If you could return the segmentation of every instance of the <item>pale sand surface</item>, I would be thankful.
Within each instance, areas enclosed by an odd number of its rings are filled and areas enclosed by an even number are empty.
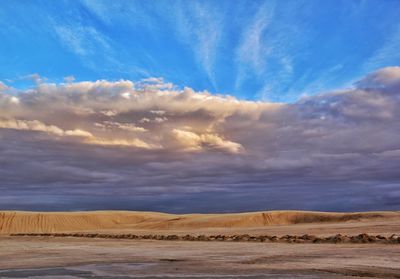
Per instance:
[[[245,213],[239,214],[206,214],[174,215],[161,213],[108,211],[65,213],[46,213],[2,211],[0,215],[0,278],[200,278],[400,278],[400,246],[396,244],[292,244],[287,243],[171,241],[61,237],[12,237],[7,234],[18,233],[95,232],[116,234],[121,233],[146,234],[189,234],[193,235],[212,234],[288,235],[300,235],[304,234],[325,235],[345,234],[352,235],[363,233],[389,235],[400,233],[400,212],[375,212],[350,214],[290,211]]]
[[[51,212],[47,213],[39,212],[0,211],[0,234],[23,233],[44,233],[77,232],[135,233],[194,234],[212,234],[219,233],[228,234],[239,233],[280,235],[289,234],[316,234],[331,235],[339,233],[344,234],[370,233],[375,234],[391,234],[400,232],[400,212],[333,213],[296,211],[273,211],[227,214],[193,214],[179,215],[150,212],[108,211],[78,212]]]
[[[296,244],[254,243],[166,241],[111,239],[52,238],[38,237],[13,237],[1,236],[0,241],[0,278],[81,278],[240,278],[400,278],[400,248],[396,245],[368,244]]]

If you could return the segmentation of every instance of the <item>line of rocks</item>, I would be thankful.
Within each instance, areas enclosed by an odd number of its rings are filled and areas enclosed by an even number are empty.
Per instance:
[[[153,240],[185,241],[221,241],[244,242],[266,242],[289,243],[372,243],[395,244],[400,244],[400,235],[393,234],[392,236],[388,237],[380,235],[369,235],[365,233],[353,236],[350,236],[338,234],[333,236],[321,237],[306,234],[299,236],[295,235],[273,236],[268,235],[252,236],[247,234],[237,235],[209,235],[211,236],[201,235],[196,236],[190,235],[164,235],[150,234],[146,235],[124,234],[78,233],[19,233],[9,235],[12,236],[46,237],[69,237],[92,238],[118,239]]]

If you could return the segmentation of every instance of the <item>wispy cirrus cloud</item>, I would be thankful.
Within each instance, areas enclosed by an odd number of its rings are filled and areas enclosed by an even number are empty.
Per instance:
[[[271,52],[271,50],[266,46],[265,42],[268,38],[265,38],[265,32],[269,25],[273,19],[274,15],[274,4],[273,4],[267,2],[260,6],[257,12],[254,17],[248,25],[244,29],[241,40],[240,44],[237,50],[237,57],[238,63],[248,65],[257,75],[261,75],[265,69],[265,66],[267,62],[266,59]],[[241,79],[239,75],[239,80]]]
[[[150,5],[149,9],[143,10],[143,6],[138,2],[132,2],[128,5],[124,2],[117,2],[110,5],[105,1],[83,1],[84,5],[91,11],[92,11],[106,24],[111,26],[120,22],[126,22],[132,29],[141,29],[148,33],[160,28],[160,21],[169,28],[169,31],[175,40],[185,47],[189,48],[198,67],[206,76],[209,83],[213,89],[217,89],[216,76],[214,69],[214,65],[218,52],[218,47],[221,42],[224,24],[226,23],[224,11],[216,6],[206,2],[193,2],[192,5],[187,5],[181,1],[177,1],[169,4],[164,3],[159,6],[154,5]],[[147,63],[151,64],[155,61],[149,55]],[[157,14],[159,20],[155,19],[153,14]],[[108,12],[111,8],[112,13]],[[120,13],[121,9],[125,12]]]
[[[393,61],[400,59],[400,54],[398,50],[400,43],[400,25],[398,25],[390,35],[388,35],[385,42],[383,42],[382,47],[375,51],[372,56],[367,59],[363,66],[365,71],[370,71],[391,63]]]
[[[69,49],[78,55],[84,57],[89,55],[93,55],[95,51],[99,48],[103,49],[105,53],[109,53],[111,49],[106,37],[102,34],[92,27],[77,25],[78,26],[70,25],[59,25],[54,27],[57,34],[62,43]]]
[[[202,67],[214,89],[217,87],[214,69],[219,45],[222,39],[224,27],[226,23],[226,15],[224,11],[210,3],[204,2],[194,2],[191,6],[183,5],[182,1],[181,3],[175,6],[174,20],[172,19],[174,23],[177,37],[185,44],[189,44],[194,53],[195,58]]]
[[[269,100],[271,96],[275,95],[278,88],[291,80],[295,65],[294,61],[298,50],[294,46],[293,41],[301,42],[296,35],[299,31],[301,23],[295,19],[294,15],[297,4],[287,7],[285,16],[292,17],[290,22],[284,22],[279,5],[273,1],[267,1],[257,6],[254,16],[250,18],[249,23],[245,26],[240,34],[241,38],[235,53],[235,58],[237,70],[237,75],[235,81],[235,89],[238,90],[246,83],[259,83],[260,85],[257,91],[257,98],[263,100]]]

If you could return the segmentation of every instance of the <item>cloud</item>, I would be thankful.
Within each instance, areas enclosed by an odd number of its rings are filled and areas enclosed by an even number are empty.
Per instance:
[[[188,88],[181,91],[171,89],[167,82],[165,86],[160,79],[142,81],[135,83],[125,80],[110,82],[102,80],[94,82],[71,82],[61,84],[43,83],[37,84],[37,88],[19,92],[18,97],[2,94],[4,102],[0,104],[2,109],[1,115],[3,119],[0,127],[10,129],[40,132],[46,133],[50,136],[64,137],[69,136],[81,136],[81,143],[105,145],[119,145],[143,148],[162,148],[166,150],[195,150],[217,150],[236,153],[244,147],[219,135],[220,125],[224,119],[235,111],[252,114],[251,108],[262,107],[266,105],[249,102],[241,102],[231,97],[215,96],[207,92],[198,93]],[[194,139],[190,142],[183,139],[190,134]],[[156,87],[142,85],[149,82],[156,83]],[[17,103],[14,98],[19,98]]]
[[[0,120],[0,129],[11,129],[23,131],[43,132],[52,135],[60,137],[65,136],[74,137],[93,138],[92,134],[86,131],[78,129],[70,130],[63,130],[56,126],[52,125],[47,125],[37,120],[28,120],[8,119]]]
[[[99,33],[95,28],[89,26],[73,25],[55,25],[54,29],[57,35],[63,44],[70,50],[78,55],[83,56],[91,55],[93,50],[99,47],[109,51],[110,46],[103,34]]]
[[[383,90],[396,91],[400,90],[400,67],[396,66],[397,67],[387,67],[379,70],[368,75],[363,79],[357,82],[357,87],[365,89],[378,89]]]
[[[225,140],[218,135],[214,134],[210,134],[208,133],[199,135],[193,132],[175,129],[172,131],[177,141],[186,148],[183,150],[196,151],[201,150],[206,147],[210,147],[227,151],[231,153],[238,153],[242,148],[241,144],[230,141]]]
[[[118,129],[133,132],[144,132],[148,131],[148,130],[142,127],[135,126],[134,124],[121,123],[109,121],[105,121],[102,123],[94,123],[95,126],[101,128],[105,130],[110,129],[110,130],[114,129]]]
[[[226,12],[214,5],[210,5],[205,2],[197,2],[189,6],[179,4],[175,7],[176,11],[170,19],[177,33],[177,37],[186,44],[189,43],[194,54],[195,58],[203,69],[213,87],[216,88],[217,84],[216,83],[214,69],[214,64],[217,57],[217,49],[222,40],[225,22]]]
[[[254,69],[257,74],[261,74],[265,67],[265,57],[268,51],[265,48],[263,38],[263,34],[268,27],[273,17],[274,13],[274,7],[266,3],[260,7],[257,13],[254,17],[252,21],[243,33],[242,40],[237,52],[238,59],[242,62],[247,63]]]
[[[68,130],[64,130],[54,125],[47,125],[37,120],[29,120],[7,119],[5,120],[0,120],[0,129],[10,129],[22,131],[38,132],[42,132],[46,133],[51,136],[60,137],[77,137],[82,139],[81,142],[85,144],[105,145],[112,146],[112,145],[119,146],[129,146],[143,148],[154,148],[154,146],[148,144],[141,140],[137,139],[108,139],[96,137],[90,132],[79,129]],[[132,126],[124,125],[120,124],[106,123],[107,124],[100,126],[105,129],[111,127],[115,127],[119,128],[123,130],[133,131],[137,132],[138,131],[143,132],[143,128],[141,129]],[[100,125],[96,125],[97,127]]]
[[[148,149],[156,149],[160,147],[156,145],[149,144],[139,139],[105,139],[92,137],[88,137],[84,142],[85,143],[97,145],[112,146],[132,147]]]
[[[4,83],[0,81],[0,91],[4,91],[8,88]]]
[[[64,131],[56,126],[52,125],[46,125],[39,121],[35,120],[22,120],[12,119],[10,120],[4,120],[0,121],[0,128],[7,129],[23,130],[28,131],[39,131],[44,132],[58,136],[60,136],[64,135]]]
[[[381,47],[376,50],[369,59],[367,59],[363,66],[367,70],[376,69],[374,68],[389,64],[393,61],[400,58],[400,54],[397,50],[400,42],[400,25],[397,25],[392,33],[381,43]]]
[[[68,209],[96,209],[103,208],[161,210],[175,212],[202,211],[229,211],[275,209],[350,210],[399,209],[393,200],[398,190],[400,160],[397,155],[400,151],[400,113],[398,109],[400,100],[400,67],[389,67],[374,72],[357,82],[350,88],[304,98],[292,104],[245,101],[231,97],[162,85],[160,80],[155,81],[162,86],[155,88],[137,87],[138,82],[123,80],[113,82],[102,80],[93,82],[41,83],[28,90],[0,91],[0,169],[2,197],[0,201],[3,208],[33,208],[22,200],[12,203],[6,203],[25,193],[40,201],[40,195],[48,197],[46,208],[56,208],[52,200],[63,201],[56,206]]]
[[[75,79],[75,77],[71,75],[69,76],[67,76],[62,79],[67,83],[73,82]]]
[[[293,73],[295,73],[297,64],[297,54],[301,46],[301,42],[304,38],[298,38],[302,24],[295,15],[301,8],[301,4],[292,4],[285,7],[286,18],[282,18],[281,5],[276,5],[275,1],[268,1],[261,4],[255,4],[255,9],[252,16],[244,22],[242,31],[238,34],[240,39],[238,45],[235,47],[234,58],[237,74],[235,78],[234,87],[236,91],[240,91],[245,87],[252,87],[257,99],[266,100],[273,98],[276,100],[282,99],[287,99],[290,92],[290,88],[294,83],[289,81],[293,79]]]

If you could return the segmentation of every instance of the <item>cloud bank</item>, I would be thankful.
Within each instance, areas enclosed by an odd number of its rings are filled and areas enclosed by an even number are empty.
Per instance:
[[[196,212],[258,210],[269,209],[356,210],[399,209],[400,187],[398,170],[400,166],[400,67],[389,67],[374,72],[359,81],[351,88],[304,98],[292,104],[243,101],[230,96],[214,95],[207,92],[196,92],[189,88],[179,89],[161,79],[150,79],[136,83],[126,80],[117,81],[73,82],[56,84],[39,82],[34,88],[20,91],[0,82],[0,172],[1,208],[46,210],[111,209],[159,210],[173,212]]]

